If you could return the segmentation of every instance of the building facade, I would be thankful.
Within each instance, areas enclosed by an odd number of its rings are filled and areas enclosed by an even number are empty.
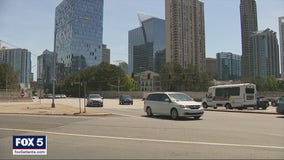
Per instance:
[[[217,71],[217,62],[216,58],[206,58],[206,72],[210,73],[212,75],[216,75]]]
[[[102,49],[102,61],[106,63],[110,64],[110,49],[107,48],[107,45],[103,44]]]
[[[57,71],[58,75],[57,79],[64,78],[67,74],[75,73],[81,69],[90,66],[99,65],[102,61],[102,54],[103,26],[103,8],[104,0],[64,0],[56,7],[55,16],[55,32],[54,51],[56,56],[57,64]]]
[[[160,75],[157,73],[150,71],[144,71],[139,73],[138,73],[134,75],[134,79],[139,85],[139,90],[141,91],[150,92],[155,91],[159,91],[163,90],[161,88]]]
[[[217,64],[217,72],[220,78],[220,80],[239,80],[241,77],[241,56],[239,55],[233,54],[229,52],[221,52],[216,54]]]
[[[180,64],[184,69],[190,65],[197,66],[200,72],[206,71],[205,52],[205,34],[204,11],[204,3],[197,0],[166,0],[165,2],[166,14],[165,12],[166,20],[166,62],[172,63],[176,63]]]
[[[10,65],[14,70],[14,71],[16,74],[18,82],[20,83],[22,88],[26,88],[24,89],[30,88],[31,72],[31,52],[30,52],[26,49],[17,48],[13,49],[0,48],[0,63],[6,63]]]
[[[165,20],[157,18],[147,15],[140,13],[138,16],[141,26],[132,30],[128,31],[128,49],[129,73],[137,73],[142,72],[147,70],[151,71],[158,72],[161,67],[165,62],[165,24]]]
[[[279,50],[278,41],[276,36],[276,32],[273,31],[269,29],[265,29],[267,30],[255,32],[251,35],[250,40],[250,45],[249,45],[251,53],[250,54],[250,77],[259,77],[266,78],[270,76],[274,76],[278,78],[280,74],[279,69]]]
[[[241,27],[242,47],[242,77],[244,78],[248,78],[250,75],[250,56],[249,40],[250,36],[253,32],[258,31],[257,14],[257,10],[256,1],[254,0],[240,0],[240,11]]]
[[[280,41],[279,45],[280,43],[279,47],[280,45],[280,53],[281,69],[281,77],[284,78],[284,15],[283,17],[279,17],[279,37]]]
[[[42,55],[38,56],[37,59],[37,78],[38,82],[41,81],[40,83],[45,84],[51,84],[53,79],[54,71],[54,66],[53,64],[54,56],[53,52],[46,50],[45,50]]]

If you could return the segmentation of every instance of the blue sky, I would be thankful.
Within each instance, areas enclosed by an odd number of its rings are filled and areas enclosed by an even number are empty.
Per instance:
[[[26,48],[32,52],[32,70],[36,75],[36,57],[41,54],[46,49],[53,51],[54,25],[54,17],[55,7],[63,0],[0,0],[0,40],[3,40],[20,48]],[[103,41],[111,50],[111,64],[116,60],[123,60],[128,62],[128,31],[135,28],[139,27],[139,22],[137,16],[137,12],[144,12],[163,19],[165,18],[165,9],[164,0],[104,0],[104,26]],[[205,24],[206,46],[206,57],[216,57],[216,53],[223,51],[241,55],[241,44],[240,15],[239,8],[240,0],[200,0],[204,2],[205,10]],[[278,17],[284,16],[284,0],[256,0],[257,4],[258,22],[258,26],[259,30],[263,30],[269,28],[278,33],[279,32],[278,23]],[[3,46],[12,47],[4,43]]]

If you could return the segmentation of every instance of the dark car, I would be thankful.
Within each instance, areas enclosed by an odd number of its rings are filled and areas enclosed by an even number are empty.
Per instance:
[[[279,114],[284,114],[284,96],[281,96],[277,101],[277,105],[276,112]]]
[[[269,107],[269,100],[268,100],[263,97],[257,97],[257,104],[256,109],[260,109],[260,108],[264,110],[268,108],[266,107]]]
[[[119,104],[124,105],[124,104],[128,104],[129,106],[129,104],[133,105],[133,100],[131,96],[129,95],[121,95],[119,98]]]

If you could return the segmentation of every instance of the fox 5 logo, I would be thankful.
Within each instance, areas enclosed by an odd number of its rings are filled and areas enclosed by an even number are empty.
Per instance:
[[[47,147],[46,138],[47,140],[46,136],[13,136],[13,149],[46,149]]]

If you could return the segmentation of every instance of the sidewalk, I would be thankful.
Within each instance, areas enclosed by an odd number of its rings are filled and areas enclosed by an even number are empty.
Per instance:
[[[64,115],[75,116],[73,115],[80,116],[98,116],[111,115],[111,113],[107,113],[99,111],[93,110],[87,108],[85,113],[83,113],[83,106],[81,109],[81,113],[79,113],[79,108],[74,107],[61,104],[56,104],[56,108],[51,108],[51,104],[44,103],[40,104],[39,102],[0,102],[0,114],[20,114],[39,115]]]
[[[241,110],[235,109],[226,109],[223,107],[221,107],[217,109],[209,108],[204,109],[205,111],[209,111],[224,112],[228,112],[243,113],[249,113],[264,114],[277,114],[276,109],[276,107],[270,106],[265,110],[263,110],[259,109],[261,110],[251,109],[245,109]]]

